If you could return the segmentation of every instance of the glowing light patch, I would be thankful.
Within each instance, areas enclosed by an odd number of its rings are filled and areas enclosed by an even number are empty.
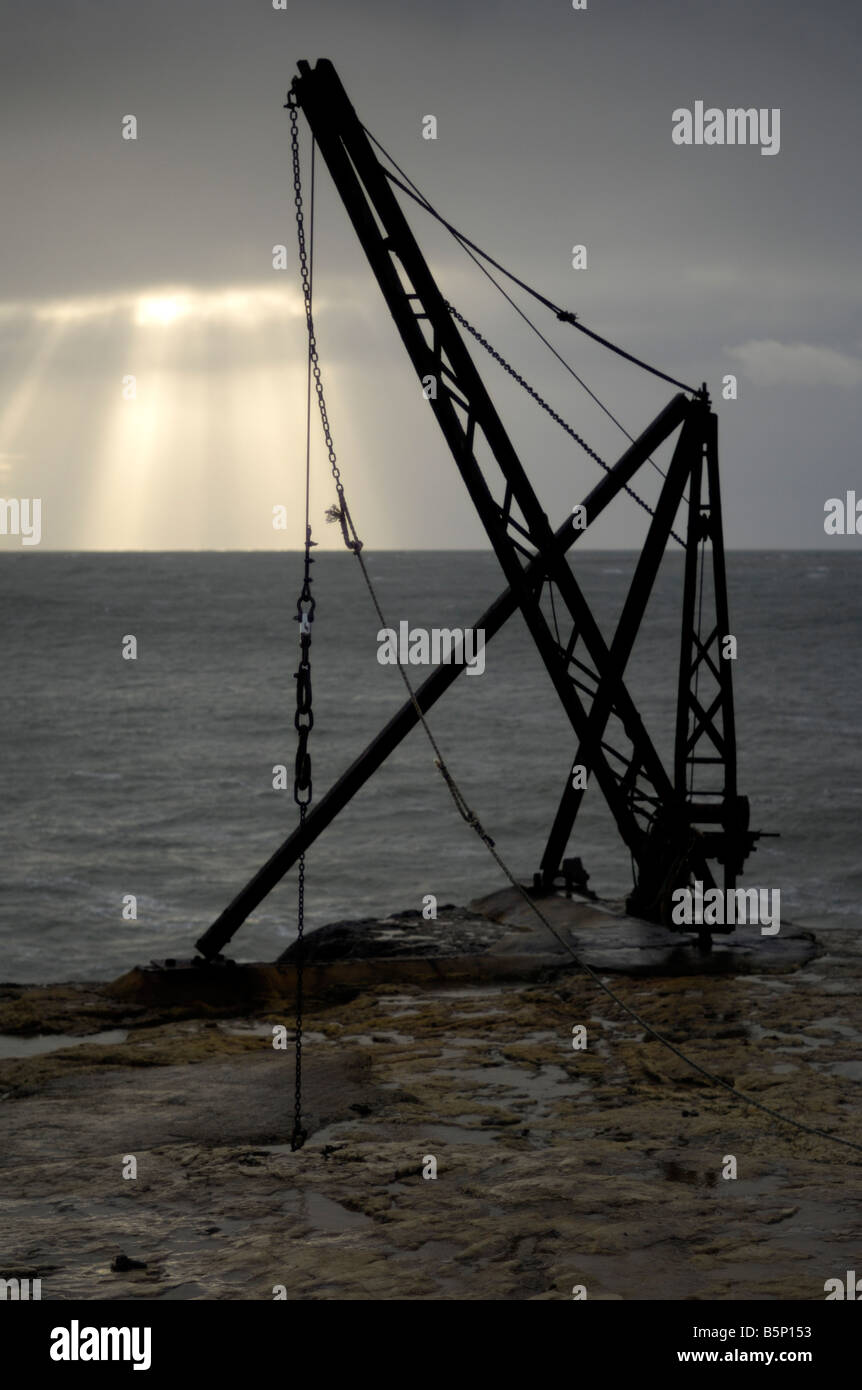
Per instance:
[[[168,326],[189,312],[186,300],[177,296],[143,296],[137,301],[135,323],[142,326],[150,324]]]
[[[303,316],[304,308],[300,291],[293,286],[274,287],[260,283],[212,289],[200,289],[178,286],[156,286],[131,292],[84,296],[66,300],[0,302],[0,323],[18,320],[77,326],[99,319],[114,318],[131,322],[135,327],[161,329],[183,321],[254,329],[268,322]]]

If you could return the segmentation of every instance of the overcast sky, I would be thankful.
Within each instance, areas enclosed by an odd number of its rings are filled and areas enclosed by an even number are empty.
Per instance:
[[[858,432],[862,356],[857,8],[847,0],[590,0],[584,12],[564,0],[434,0],[289,0],[284,12],[267,0],[3,0],[0,51],[2,262],[0,269],[0,496],[43,499],[44,548],[161,549],[296,547],[302,542],[305,336],[298,287],[285,93],[300,58],[331,57],[361,118],[443,213],[497,259],[601,333],[687,381],[707,381],[719,412],[727,545],[750,548],[837,547],[859,541],[824,536],[824,501],[862,484]],[[483,547],[485,538],[327,173],[320,170],[315,278],[318,337],[335,441],[353,515],[369,547]],[[603,457],[612,462],[627,442],[474,270],[459,247],[411,204],[407,213],[445,293]],[[598,469],[494,369],[486,377],[554,525],[597,481]],[[561,352],[633,434],[641,430],[672,393],[523,300]],[[712,107],[780,108],[780,149],[673,144],[673,111],[700,101]],[[643,535],[642,512],[624,499],[589,538],[604,547],[635,546]],[[333,493],[315,429],[313,517],[320,541],[335,547],[340,535],[321,521]],[[739,400],[721,401],[722,376],[738,374]],[[288,507],[288,534],[272,531],[272,506]],[[288,270],[272,270],[272,246],[287,244]],[[587,270],[572,269],[572,245],[587,246]],[[438,139],[422,139],[422,118],[436,116]],[[122,139],[123,117],[137,118],[138,140]],[[123,399],[123,377],[136,376],[137,399]]]

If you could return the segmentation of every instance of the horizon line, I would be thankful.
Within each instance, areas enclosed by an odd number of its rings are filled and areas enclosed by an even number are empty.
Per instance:
[[[77,555],[213,555],[217,554],[268,555],[304,555],[304,547],[264,548],[221,547],[117,549],[36,546],[0,546],[0,557],[26,554]],[[730,546],[724,545],[725,554],[850,554],[855,548],[849,544],[837,546]],[[492,547],[435,547],[431,546],[399,547],[382,546],[372,548],[365,545],[362,549],[371,554],[478,554],[496,556]],[[597,554],[641,554],[642,546],[610,547],[583,546],[580,553]],[[317,548],[320,555],[349,555],[342,547]],[[677,554],[668,548],[664,554]]]

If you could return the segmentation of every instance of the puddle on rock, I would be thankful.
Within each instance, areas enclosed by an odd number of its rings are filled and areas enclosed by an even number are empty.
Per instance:
[[[410,1262],[421,1260],[430,1260],[436,1266],[442,1263],[448,1263],[457,1258],[462,1252],[462,1247],[452,1241],[443,1239],[430,1239],[415,1249],[402,1250],[389,1257],[395,1261]]]
[[[319,1192],[301,1192],[297,1190],[290,1190],[284,1194],[284,1206],[291,1214],[295,1214],[317,1230],[326,1234],[343,1234],[366,1229],[373,1226],[373,1219],[361,1212],[350,1210]]]
[[[244,1037],[255,1036],[272,1040],[273,1035],[273,1025],[268,1023],[244,1022],[233,1021],[227,1022],[219,1021],[217,1025],[220,1032],[228,1036],[239,1036]],[[308,1044],[318,1044],[326,1042],[326,1035],[321,1032],[310,1032],[303,1032],[303,1041]]]
[[[849,1060],[847,1061],[841,1061],[829,1064],[824,1068],[828,1073],[853,1081],[862,1081],[862,1061],[858,1060]]]
[[[41,1035],[34,1037],[23,1037],[15,1035],[0,1035],[0,1058],[21,1058],[35,1056],[70,1047],[85,1045],[109,1045],[124,1042],[128,1036],[128,1030],[110,1030],[86,1036],[79,1036],[59,1034]]]
[[[690,1186],[709,1188],[716,1186],[718,1176],[716,1170],[697,1170],[685,1167],[673,1160],[658,1160],[658,1166],[661,1174],[666,1180],[683,1183]]]
[[[554,1064],[543,1064],[537,1068],[529,1068],[509,1063],[502,1063],[491,1067],[472,1068],[468,1067],[459,1069],[459,1081],[476,1081],[484,1093],[483,1100],[491,1099],[490,1093],[497,1092],[496,1098],[505,1099],[511,1109],[520,1111],[531,1106],[537,1107],[537,1116],[546,1114],[550,1103],[588,1092],[589,1082],[573,1076],[563,1068]]]
[[[366,1047],[377,1045],[406,1046],[413,1046],[415,1042],[415,1036],[393,1032],[385,1032],[379,1031],[372,1034],[358,1033],[343,1034],[339,1039],[339,1043],[348,1043]]]
[[[424,1126],[421,1131],[423,1139],[461,1144],[490,1144],[496,1141],[496,1135],[491,1128],[479,1129],[465,1127],[455,1124],[436,1123]]]

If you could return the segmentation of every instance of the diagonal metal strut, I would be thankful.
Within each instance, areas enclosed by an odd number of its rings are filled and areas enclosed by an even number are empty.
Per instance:
[[[409,699],[322,798],[311,807],[302,826],[297,827],[237,895],[195,945],[208,958],[216,955],[298,859],[418,723],[418,715]],[[665,407],[586,497],[584,504],[589,525],[600,516],[648,458],[680,426],[689,405],[680,393]],[[517,600],[511,588],[506,588],[474,624],[475,629],[484,630],[486,645],[517,610]],[[416,691],[420,708],[426,713],[459,676],[464,667],[453,664],[439,666]],[[586,532],[572,528],[570,516],[555,532],[554,542],[563,554]],[[528,564],[525,577],[537,591],[541,589],[548,569],[541,554]]]

